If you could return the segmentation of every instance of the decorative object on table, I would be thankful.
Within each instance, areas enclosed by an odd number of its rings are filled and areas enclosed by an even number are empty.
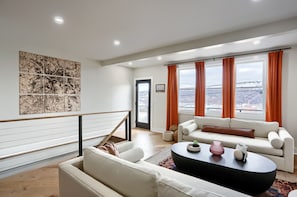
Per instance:
[[[244,144],[240,143],[238,144],[237,144],[235,149],[234,151],[234,155],[235,159],[241,161],[246,162],[246,159],[248,154],[247,152],[248,146]]]
[[[213,155],[220,156],[224,153],[224,148],[221,142],[219,141],[213,141],[210,147],[210,151]]]
[[[188,144],[187,146],[187,150],[190,152],[199,152],[200,150],[200,145],[199,145],[197,140],[194,140],[193,143]]]

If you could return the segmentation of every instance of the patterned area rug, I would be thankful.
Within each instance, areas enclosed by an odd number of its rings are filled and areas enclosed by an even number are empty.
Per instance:
[[[297,189],[297,183],[294,183],[283,180],[277,179],[276,178],[273,184],[269,190],[264,193],[257,196],[258,197],[287,197],[289,192],[295,189]],[[161,166],[170,169],[175,170],[176,167],[172,158],[170,156],[157,164]]]

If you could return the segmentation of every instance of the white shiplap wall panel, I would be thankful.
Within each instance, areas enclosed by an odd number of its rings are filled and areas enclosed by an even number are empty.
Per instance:
[[[0,123],[0,174],[6,171],[36,162],[47,159],[70,153],[78,150],[78,117],[74,116],[73,117],[55,118],[32,120],[9,122],[4,122]],[[92,146],[99,144],[103,140],[105,136],[110,134],[128,113],[126,112],[122,112],[118,113],[112,113],[93,115],[87,115],[82,117],[83,133],[83,147]],[[122,124],[119,128],[124,129],[125,124]]]

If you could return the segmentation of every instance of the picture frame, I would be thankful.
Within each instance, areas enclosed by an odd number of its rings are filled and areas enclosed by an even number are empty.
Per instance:
[[[156,84],[155,90],[157,91],[155,92],[165,92],[165,84]]]

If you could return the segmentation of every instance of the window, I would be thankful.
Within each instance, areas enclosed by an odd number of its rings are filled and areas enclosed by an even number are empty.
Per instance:
[[[196,83],[195,74],[195,69],[193,64],[183,64],[179,70],[178,71],[179,75],[178,77],[179,85],[178,83],[179,91],[178,89],[179,95],[178,99],[179,105],[179,112],[194,112],[195,106],[195,81]]]
[[[265,86],[266,78],[266,62],[267,56],[250,56],[243,58],[238,58],[235,60],[236,72],[236,79],[235,108],[236,112],[235,116],[238,117],[243,118],[264,119],[265,115],[265,90],[266,84]]]
[[[205,103],[205,113],[206,115],[215,116],[221,116],[222,112],[222,65],[221,61],[216,61],[218,62],[205,63]]]
[[[239,118],[265,120],[266,79],[267,59],[267,54],[262,55],[239,57],[235,57],[235,67],[236,71],[235,76],[236,81],[235,94],[235,117]],[[215,61],[205,61],[205,116],[214,116],[221,117],[222,113],[222,75],[223,69],[222,64],[222,60]],[[183,113],[188,112],[193,113],[195,108],[195,70],[194,63],[190,64],[182,64],[178,70],[179,102],[179,112]]]

